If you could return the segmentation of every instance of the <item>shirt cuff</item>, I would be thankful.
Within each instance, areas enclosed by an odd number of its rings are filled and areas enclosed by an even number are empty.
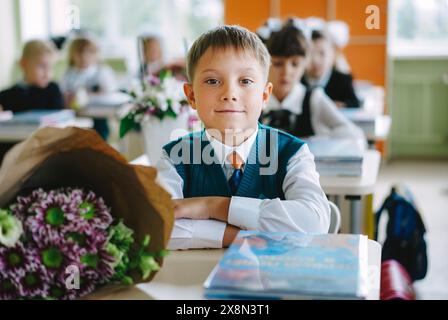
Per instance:
[[[220,221],[212,220],[195,220],[194,227],[191,242],[191,248],[222,248],[222,243],[226,227],[226,223]]]
[[[260,212],[259,208],[263,200],[259,199],[249,198],[243,197],[239,197],[233,196],[231,200],[229,208],[228,223],[233,225],[239,227],[240,229],[253,230],[257,229],[259,222],[259,218]]]

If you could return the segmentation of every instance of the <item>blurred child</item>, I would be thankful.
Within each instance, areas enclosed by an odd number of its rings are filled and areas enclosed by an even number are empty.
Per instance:
[[[148,36],[143,36],[139,38],[139,44],[141,52],[140,61],[140,78],[151,74],[156,75],[162,70],[170,70],[175,77],[182,81],[187,81],[185,66],[185,58],[171,59],[167,61],[165,55],[164,57],[162,42],[161,38],[155,35],[150,35]]]
[[[307,145],[296,137],[275,129],[259,124],[258,120],[271,95],[272,85],[268,80],[270,58],[265,46],[256,35],[246,29],[235,26],[221,26],[207,32],[195,41],[187,54],[187,70],[189,82],[184,85],[184,91],[191,106],[196,110],[205,128],[166,145],[161,158],[157,165],[158,179],[171,194],[174,200],[176,220],[169,245],[169,249],[214,248],[228,247],[240,229],[268,231],[293,231],[319,234],[328,232],[330,217],[328,201],[320,185],[312,155]]]
[[[50,42],[38,40],[32,40],[25,44],[20,62],[20,66],[23,73],[23,80],[8,89],[4,91],[0,92],[0,109],[9,110],[13,112],[18,112],[33,109],[60,109],[64,108],[64,100],[59,87],[56,83],[51,81],[53,74],[53,68],[55,60],[56,52],[54,45]]]
[[[0,110],[8,110],[14,112],[20,112],[35,109],[60,109],[64,108],[64,100],[59,87],[56,83],[51,81],[56,52],[54,45],[50,42],[38,40],[32,40],[25,44],[20,61],[20,66],[23,73],[23,80],[8,89],[4,91],[0,92]],[[4,155],[14,144],[12,143],[0,143],[0,164]]]
[[[141,75],[146,76],[146,75],[155,74],[159,72],[163,68],[164,64],[164,59],[162,45],[161,40],[158,36],[153,35],[143,36],[139,38],[141,49]]]
[[[324,30],[314,30],[312,33],[312,43],[310,53],[311,59],[305,75],[301,81],[308,87],[320,87],[324,88],[325,92],[336,104],[339,107],[358,108],[360,104],[355,92],[353,85],[353,80],[351,75],[338,71],[335,66],[337,54],[339,49],[333,42],[329,34]]]
[[[318,87],[308,90],[300,81],[305,71],[309,57],[309,42],[299,24],[293,19],[289,19],[278,32],[272,32],[266,43],[268,50],[271,55],[272,62],[268,79],[273,83],[273,93],[262,118],[265,123],[284,130],[298,137],[305,137],[317,135],[327,135],[340,138],[364,138],[363,132],[340,113],[332,100]]]
[[[75,107],[79,101],[76,101],[77,94],[81,91],[87,92],[88,95],[101,94],[107,94],[117,90],[115,76],[112,69],[108,66],[100,63],[99,50],[98,45],[92,40],[86,37],[80,37],[74,39],[70,44],[68,57],[69,63],[69,67],[63,76],[61,81],[61,85],[68,106]],[[109,130],[106,119],[94,119],[94,127],[99,133],[106,141],[109,134]]]

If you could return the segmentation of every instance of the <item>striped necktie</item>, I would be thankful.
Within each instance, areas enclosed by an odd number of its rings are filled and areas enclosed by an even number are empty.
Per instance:
[[[243,176],[243,171],[242,169],[244,162],[238,154],[234,151],[228,155],[228,159],[234,169],[233,173],[230,179],[229,180],[229,185],[233,196],[234,195],[235,195],[238,189],[238,188]]]

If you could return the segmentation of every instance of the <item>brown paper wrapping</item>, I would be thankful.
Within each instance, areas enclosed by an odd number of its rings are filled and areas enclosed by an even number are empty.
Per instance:
[[[123,219],[125,224],[135,232],[136,240],[140,243],[147,234],[152,237],[148,251],[157,252],[165,248],[168,242],[174,222],[173,206],[170,195],[155,182],[156,172],[154,168],[129,164],[126,159],[104,141],[95,131],[70,127],[65,129],[53,128],[44,128],[37,131],[26,140],[16,146],[8,152],[0,169],[0,208],[5,208],[19,195],[27,195],[34,189],[38,188],[51,189],[63,187],[81,187],[87,190],[91,190],[104,199],[114,218]],[[145,281],[137,274],[132,275],[136,283],[149,281],[155,276],[154,272],[151,277]],[[157,261],[162,264],[162,258]]]

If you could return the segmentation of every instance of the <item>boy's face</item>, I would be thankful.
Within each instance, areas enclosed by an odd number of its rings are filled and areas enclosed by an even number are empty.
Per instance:
[[[287,95],[292,89],[294,85],[298,83],[299,79],[303,76],[306,66],[307,62],[307,58],[303,56],[297,55],[286,57],[272,56],[272,65],[270,69],[269,76],[269,81],[271,81],[273,85],[273,92],[276,97],[281,99],[287,96]]]
[[[93,48],[91,48],[87,47],[80,52],[76,53],[73,58],[74,59],[75,67],[81,69],[85,69],[92,65],[97,63],[98,61],[98,55],[97,51]]]
[[[307,70],[307,74],[311,77],[317,79],[321,77],[332,69],[335,57],[335,53],[334,48],[331,42],[325,39],[319,39],[313,41],[311,48],[311,60]]]
[[[21,66],[25,77],[25,81],[29,84],[42,88],[46,88],[50,82],[52,78],[53,74],[54,56],[50,53],[46,53],[35,57],[21,60]]]
[[[184,91],[191,106],[196,109],[200,118],[207,129],[215,129],[224,134],[226,129],[238,131],[256,128],[262,110],[269,99],[272,89],[272,84],[266,82],[265,71],[255,57],[249,53],[230,48],[217,49],[209,48],[199,60],[195,70],[193,83],[184,84]]]
[[[158,61],[162,59],[162,50],[159,41],[155,40],[150,40],[145,43],[144,48],[144,53],[145,61],[146,63],[150,63]]]

